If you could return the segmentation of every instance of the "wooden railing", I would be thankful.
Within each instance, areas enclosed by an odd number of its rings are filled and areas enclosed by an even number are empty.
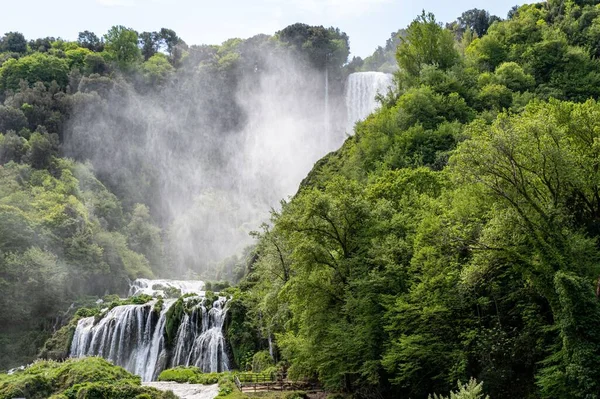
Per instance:
[[[259,373],[240,373],[236,375],[241,384],[247,383],[252,384],[258,384],[263,383],[274,382],[278,381],[276,373],[265,374]],[[281,380],[285,378],[283,377],[278,379]]]
[[[292,381],[287,379],[287,375],[284,373],[272,373],[268,374],[254,373],[237,373],[234,378],[235,384],[241,392],[252,390],[256,392],[265,390],[269,391],[273,390],[277,391],[294,390],[319,391],[322,389],[314,382],[302,380],[296,380]]]

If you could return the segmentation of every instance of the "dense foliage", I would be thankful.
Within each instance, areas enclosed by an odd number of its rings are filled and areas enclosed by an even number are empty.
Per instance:
[[[594,325],[599,317],[599,201],[598,148],[600,120],[597,26],[600,22],[599,2],[551,1],[512,9],[505,22],[474,9],[444,29],[431,14],[423,13],[404,32],[397,48],[396,91],[381,98],[381,109],[356,126],[355,134],[338,151],[323,158],[304,181],[297,195],[272,214],[271,224],[263,226],[249,272],[238,294],[250,308],[243,322],[253,325],[263,341],[254,341],[262,349],[267,337],[276,342],[276,356],[293,376],[316,377],[329,389],[352,392],[361,397],[425,398],[432,392],[445,395],[459,382],[475,378],[484,385],[472,382],[450,397],[535,398],[600,398],[599,373],[600,338]]]
[[[0,375],[0,399],[11,399],[15,397],[24,397],[32,399],[38,399],[113,398],[164,399],[173,399],[177,397],[171,392],[161,392],[153,388],[142,387],[140,377],[132,375],[122,368],[114,365],[105,360],[98,358],[86,358],[88,359],[69,360],[62,363],[50,361],[39,361],[23,370],[10,375]]]

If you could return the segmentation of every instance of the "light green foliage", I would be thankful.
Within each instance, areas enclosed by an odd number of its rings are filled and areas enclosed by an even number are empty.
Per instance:
[[[256,373],[262,372],[268,368],[274,366],[274,363],[269,351],[260,351],[255,353],[252,359],[252,371]]]
[[[488,84],[482,87],[477,97],[480,109],[490,109],[500,111],[510,108],[513,99],[512,95],[512,91],[505,86],[500,84]]]
[[[206,385],[218,383],[223,376],[230,373],[203,373],[199,368],[191,366],[189,367],[180,366],[175,368],[163,370],[158,377],[158,381],[173,381],[181,383],[202,384]]]
[[[27,83],[32,84],[41,81],[48,85],[54,81],[63,88],[67,84],[69,67],[66,60],[53,56],[40,53],[35,53],[18,59],[10,59],[2,64],[0,68],[0,90],[5,90],[10,89],[15,90],[19,88],[20,80],[25,80]]]
[[[113,26],[104,36],[106,50],[122,68],[127,68],[141,60],[141,53],[138,47],[138,32],[120,25],[118,26]]]
[[[444,396],[435,394],[429,396],[429,399],[489,399],[489,396],[483,394],[483,383],[477,383],[476,380],[472,379],[468,383],[462,384],[458,383],[458,390],[456,391],[450,392],[450,396]]]
[[[451,33],[440,26],[435,19],[434,14],[424,12],[408,26],[406,33],[406,37],[401,37],[401,44],[398,46],[396,55],[399,67],[411,75],[415,76],[419,74],[424,65],[436,65],[443,70],[449,69],[459,60],[459,56],[454,44],[454,40]]]
[[[532,76],[525,73],[525,72],[521,66],[515,62],[506,62],[497,67],[494,74],[496,76],[498,83],[503,85],[513,91],[526,91],[533,88],[535,82]]]
[[[499,37],[496,33],[492,32],[483,37],[475,39],[466,50],[468,57],[474,61],[480,69],[485,70],[492,71],[507,59],[507,50]]]
[[[131,374],[124,369],[99,358],[88,358],[84,359],[70,359],[62,363],[51,361],[38,361],[24,370],[9,376],[0,377],[0,399],[10,399],[21,396],[33,399],[56,398],[89,398],[93,397],[112,398],[129,398],[174,399],[175,397],[172,393],[168,392],[163,393],[155,389],[141,386],[140,378]]]
[[[141,65],[141,70],[144,77],[149,85],[156,86],[164,84],[174,71],[174,69],[169,62],[166,56],[161,53],[156,53],[147,60]]]
[[[86,59],[92,52],[90,49],[84,48],[79,47],[79,48],[72,49],[65,51],[65,55],[68,60],[69,64],[69,68],[76,68],[80,69],[84,68]]]

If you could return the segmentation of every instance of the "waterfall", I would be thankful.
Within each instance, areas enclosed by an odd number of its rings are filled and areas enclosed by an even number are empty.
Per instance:
[[[347,123],[347,133],[352,133],[356,122],[365,118],[376,109],[378,105],[375,99],[377,94],[385,94],[392,85],[392,79],[393,75],[380,72],[360,72],[353,73],[348,76],[346,91]]]
[[[325,126],[325,137],[329,137],[329,126],[330,122],[329,107],[329,78],[328,69],[326,65],[325,72],[325,114],[324,118]]]
[[[156,379],[162,370],[168,367],[195,365],[205,372],[219,372],[229,370],[229,360],[226,353],[226,342],[222,331],[227,310],[225,297],[220,297],[211,304],[203,291],[204,283],[183,281],[138,279],[131,284],[130,295],[136,295],[141,293],[164,297],[165,290],[175,289],[186,295],[182,300],[186,305],[186,309],[180,321],[172,348],[167,347],[166,336],[167,314],[170,308],[176,303],[177,299],[164,299],[161,311],[155,310],[156,299],[142,305],[127,305],[117,306],[104,312],[101,318],[89,317],[79,320],[72,340],[70,352],[70,357],[99,356],[105,358],[135,374],[140,375],[143,381],[150,381]]]
[[[226,354],[225,341],[222,331],[225,318],[225,298],[220,298],[212,304],[212,307],[208,312],[205,306],[201,304],[193,308],[191,315],[186,314],[178,329],[174,354],[171,365],[172,367],[180,365],[191,366],[196,366],[206,371],[221,371],[228,370],[229,361]]]

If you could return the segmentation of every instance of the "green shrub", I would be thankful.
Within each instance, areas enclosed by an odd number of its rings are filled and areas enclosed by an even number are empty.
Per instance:
[[[252,371],[259,373],[268,368],[273,366],[274,362],[269,352],[270,351],[260,351],[254,354],[252,360]]]
[[[450,392],[450,396],[443,396],[435,394],[429,396],[428,399],[489,399],[489,396],[483,394],[483,383],[478,383],[473,377],[468,383],[462,384],[458,381],[458,391]]]
[[[188,382],[193,379],[198,375],[202,373],[200,369],[196,367],[186,367],[182,366],[174,368],[163,370],[158,377],[158,381],[172,381],[182,383]]]
[[[165,370],[161,372],[158,378],[159,381],[172,381],[182,383],[188,383],[208,385],[218,383],[223,373],[203,373],[198,367],[188,366],[190,367],[181,366],[174,368]]]

